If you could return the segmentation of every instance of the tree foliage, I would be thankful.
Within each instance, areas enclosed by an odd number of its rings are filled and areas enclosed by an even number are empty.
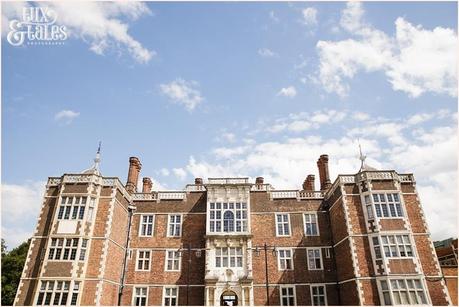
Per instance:
[[[2,254],[1,265],[1,305],[12,305],[13,303],[20,279],[26,258],[29,246],[29,241],[23,243],[17,247],[8,252],[4,239],[1,239],[1,250]]]

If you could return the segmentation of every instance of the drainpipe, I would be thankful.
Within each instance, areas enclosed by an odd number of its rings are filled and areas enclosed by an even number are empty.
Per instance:
[[[122,275],[120,281],[120,287],[118,295],[118,300],[117,305],[120,306],[121,304],[121,300],[123,293],[125,279],[127,260],[128,255],[129,251],[129,246],[130,232],[132,220],[133,211],[137,208],[131,204],[129,204],[128,209],[128,225],[126,233],[127,233],[125,247],[125,253],[122,266],[123,270],[122,271]]]

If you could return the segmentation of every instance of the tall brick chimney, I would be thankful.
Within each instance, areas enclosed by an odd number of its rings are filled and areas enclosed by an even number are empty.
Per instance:
[[[127,181],[126,185],[126,189],[129,193],[133,193],[137,192],[137,184],[141,168],[141,164],[139,159],[136,157],[130,157],[129,162],[128,178]]]
[[[152,187],[153,183],[152,185],[152,180],[148,177],[144,177],[143,180],[143,184],[142,193],[151,193]]]
[[[323,154],[325,155],[321,155],[317,162],[319,172],[320,182],[320,190],[323,191],[328,189],[331,185],[330,176],[329,178],[328,159],[328,155]]]
[[[308,191],[315,191],[315,176],[311,174],[307,176],[307,177],[303,183],[303,190]]]

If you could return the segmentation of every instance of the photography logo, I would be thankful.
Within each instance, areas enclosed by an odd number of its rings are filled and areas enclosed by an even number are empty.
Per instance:
[[[25,7],[23,9],[22,20],[17,19],[11,20],[9,26],[10,30],[7,36],[7,41],[14,46],[20,46],[25,43],[29,45],[55,45],[62,44],[68,38],[66,26],[56,24],[57,18],[57,13],[53,10],[46,7]]]

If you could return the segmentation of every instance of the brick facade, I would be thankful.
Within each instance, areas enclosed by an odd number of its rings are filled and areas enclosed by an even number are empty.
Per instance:
[[[131,158],[127,184],[123,185],[117,178],[103,177],[97,172],[64,175],[58,178],[49,178],[35,233],[32,240],[14,305],[46,304],[47,294],[41,287],[45,282],[71,282],[67,304],[96,305],[131,305],[141,302],[151,305],[163,305],[167,300],[182,305],[217,305],[237,297],[237,305],[268,305],[282,305],[288,303],[307,305],[322,303],[330,305],[372,305],[395,304],[405,296],[396,288],[398,283],[417,284],[416,297],[407,303],[424,300],[426,304],[446,305],[457,302],[457,295],[450,298],[447,290],[457,286],[456,271],[441,271],[427,227],[413,176],[389,171],[362,170],[354,175],[339,175],[332,185],[328,173],[328,156],[322,155],[318,162],[321,191],[314,191],[314,176],[309,175],[302,190],[283,191],[275,190],[260,177],[254,185],[245,178],[210,178],[204,183],[199,177],[183,191],[151,192],[151,180],[143,178],[143,193],[137,193],[136,184],[141,167],[138,158]],[[227,266],[217,265],[216,254],[228,250]],[[76,199],[68,212],[63,201],[69,197]],[[82,212],[74,208],[81,198],[87,199]],[[50,251],[62,241],[62,256]],[[212,227],[223,227],[219,233],[210,226],[213,219],[220,219]],[[213,211],[219,205],[222,217],[216,218]],[[177,234],[170,222],[179,219]],[[233,253],[241,252],[241,258],[231,258]],[[54,290],[49,296],[50,300],[57,298]],[[74,259],[70,259],[72,247],[75,251]],[[68,238],[75,246],[67,245]],[[179,263],[175,269],[173,259]],[[168,263],[168,251],[172,257]]]

